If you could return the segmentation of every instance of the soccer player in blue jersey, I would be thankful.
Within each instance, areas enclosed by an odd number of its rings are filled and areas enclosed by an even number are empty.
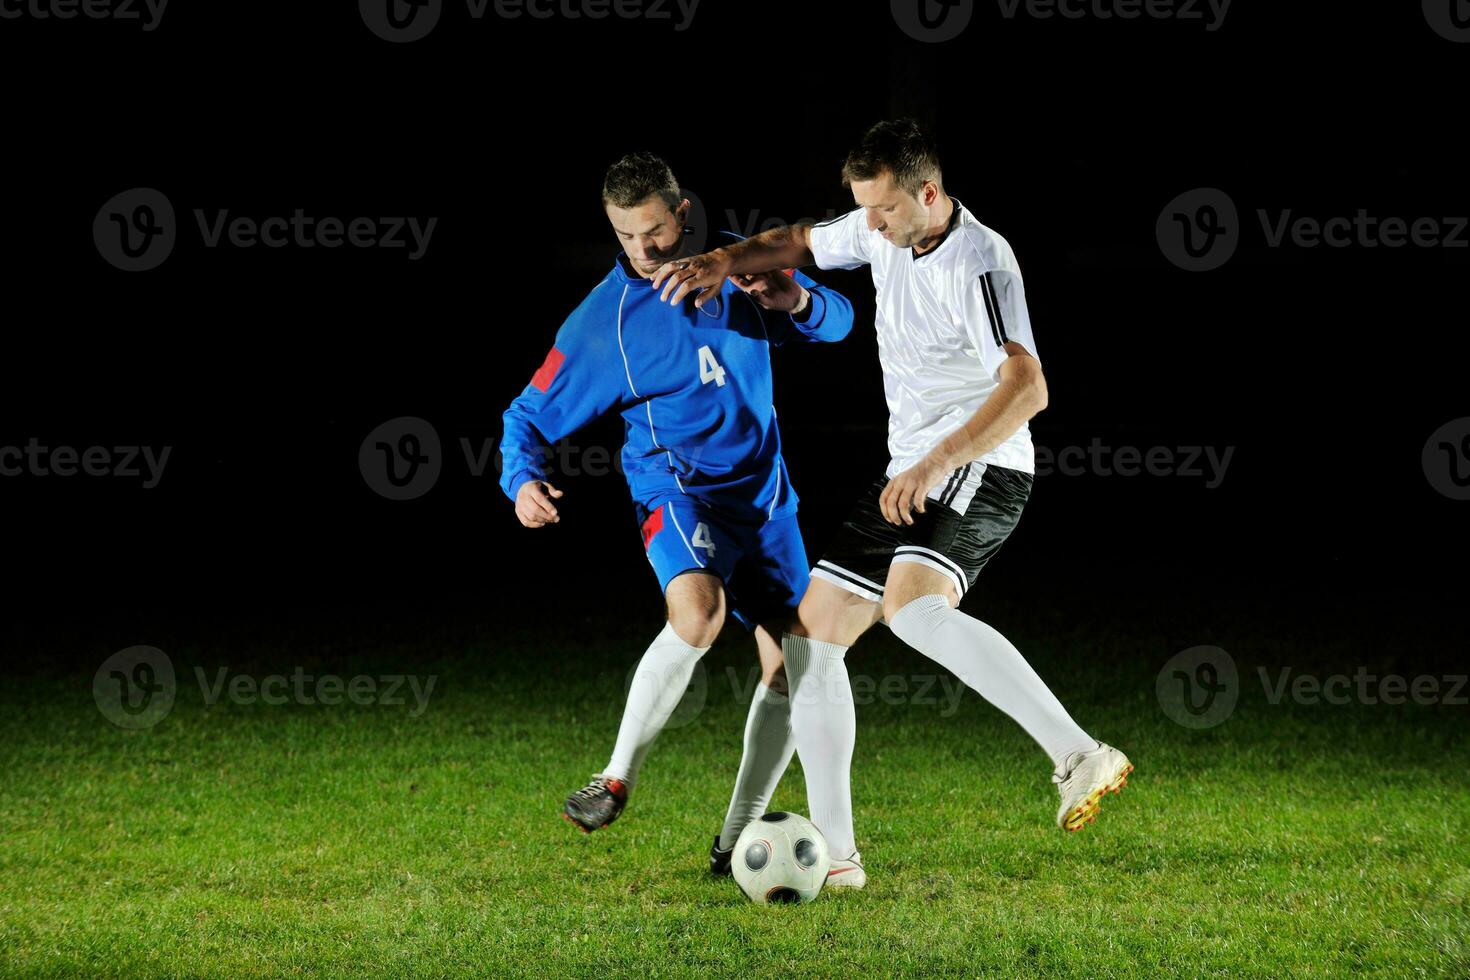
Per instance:
[[[650,281],[657,269],[685,253],[685,222],[690,206],[667,164],[653,154],[635,152],[611,166],[603,183],[603,208],[623,248],[611,270],[564,322],[545,361],[504,415],[502,486],[524,527],[541,528],[560,522],[557,502],[563,495],[543,469],[544,449],[609,411],[619,411],[627,425],[622,460],[649,561],[667,601],[667,623],[643,655],[634,677],[611,759],[589,784],[566,799],[563,815],[589,833],[618,817],[653,741],[679,702],[697,663],[715,640],[728,612],[754,634],[763,671],[747,717],[744,753],[724,825],[711,850],[711,870],[727,874],[730,851],[743,826],[762,813],[794,750],[780,639],[809,582],[809,566],[796,519],[798,498],[784,465],[773,400],[769,348],[790,341],[840,341],[850,332],[854,314],[847,298],[798,272],[732,277],[703,305],[663,303]]]

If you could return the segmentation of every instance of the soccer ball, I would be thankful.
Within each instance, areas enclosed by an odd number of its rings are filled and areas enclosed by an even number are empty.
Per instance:
[[[830,852],[824,837],[810,821],[796,813],[780,811],[768,813],[747,825],[740,835],[734,847],[731,864],[734,879],[745,894],[755,903],[800,903],[814,900],[824,886],[830,865]]]

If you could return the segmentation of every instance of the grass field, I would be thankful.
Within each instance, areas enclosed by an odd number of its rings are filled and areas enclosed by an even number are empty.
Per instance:
[[[179,703],[156,727],[128,732],[104,720],[92,698],[91,669],[23,677],[5,688],[0,744],[6,782],[0,808],[0,972],[9,975],[794,975],[1466,975],[1470,970],[1470,870],[1461,822],[1470,811],[1470,708],[1271,705],[1247,678],[1237,713],[1218,728],[1193,732],[1168,721],[1155,702],[1154,675],[1171,653],[1196,643],[1218,643],[1250,663],[1338,663],[1355,649],[1313,639],[1307,623],[1292,636],[1223,609],[1180,619],[1139,602],[1131,609],[1076,608],[1063,629],[999,595],[986,601],[987,618],[1009,632],[1086,726],[1129,751],[1139,770],[1094,826],[1069,837],[1056,829],[1048,764],[1020,730],[969,692],[949,718],[938,704],[861,704],[854,776],[858,834],[872,880],[864,892],[827,893],[807,907],[756,907],[704,870],[709,837],[718,829],[739,755],[744,712],[725,668],[747,684],[749,643],[732,627],[707,657],[707,701],[656,745],[628,811],[610,829],[585,837],[557,817],[561,799],[605,762],[620,711],[623,678],[658,622],[641,617],[555,616],[533,632],[522,617],[462,625],[429,619],[389,629],[121,638],[166,647],[179,672]],[[232,673],[265,674],[300,664],[309,672],[435,674],[428,708],[397,707],[205,704],[191,668],[226,664]],[[851,654],[853,674],[911,677],[931,670],[880,628]],[[792,764],[772,807],[806,811],[799,763]],[[1373,647],[1391,666],[1403,651]]]

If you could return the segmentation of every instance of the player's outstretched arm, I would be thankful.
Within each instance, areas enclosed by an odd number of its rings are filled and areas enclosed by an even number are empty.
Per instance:
[[[767,322],[770,342],[778,346],[790,340],[822,342],[839,342],[849,334],[854,320],[852,305],[842,293],[816,282],[799,270],[792,269],[785,273],[775,272],[731,276],[731,282],[749,296],[763,309],[787,313],[790,317]]]
[[[741,241],[732,243],[702,254],[665,263],[652,278],[652,288],[661,289],[661,299],[674,305],[680,304],[687,295],[694,294],[696,307],[719,292],[725,279],[732,276],[751,275],[814,264],[810,245],[810,225],[800,224],[772,229]]]

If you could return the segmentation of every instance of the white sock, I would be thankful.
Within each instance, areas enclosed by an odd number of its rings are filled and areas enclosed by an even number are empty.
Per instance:
[[[805,775],[810,819],[826,837],[833,859],[845,859],[856,850],[852,816],[850,769],[856,734],[855,708],[844,657],[847,647],[786,633],[781,639],[790,693],[792,730]]]
[[[612,757],[602,774],[609,778],[623,780],[631,788],[642,762],[655,739],[683,697],[697,663],[710,647],[693,647],[683,641],[668,623],[641,658],[631,685]]]
[[[795,740],[791,726],[789,697],[768,687],[763,683],[757,683],[747,719],[742,759],[731,801],[719,840],[720,849],[732,847],[746,825],[765,813],[770,799],[795,750]]]
[[[1058,767],[1072,751],[1092,751],[1099,744],[1080,728],[1019,652],[1004,636],[987,624],[950,607],[946,596],[930,595],[913,600],[898,611],[889,624],[893,633],[906,643],[952,672],[966,685],[1016,721],[1043,748]]]

